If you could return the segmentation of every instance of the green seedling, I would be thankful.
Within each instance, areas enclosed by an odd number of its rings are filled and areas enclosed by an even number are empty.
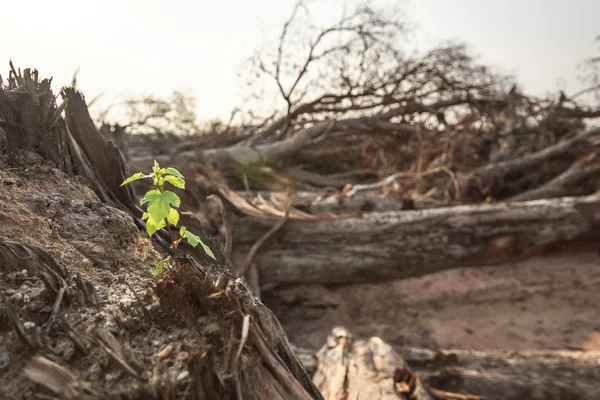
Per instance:
[[[178,210],[180,203],[180,199],[178,195],[171,191],[165,189],[165,184],[168,183],[176,188],[185,189],[185,178],[176,168],[161,168],[155,159],[152,174],[146,174],[139,172],[126,179],[120,186],[125,185],[140,179],[152,179],[153,184],[155,189],[148,191],[140,201],[141,206],[146,205],[146,212],[143,213],[142,220],[145,221],[147,234],[151,237],[161,229],[166,228],[170,236],[171,244],[171,248],[174,253],[181,242],[185,239],[191,246],[195,247],[200,243],[207,255],[216,260],[214,254],[208,246],[196,235],[189,231],[183,226],[179,228],[179,238],[174,239],[171,228],[177,228],[180,217]],[[153,273],[154,276],[159,276],[162,272],[166,263],[172,259],[170,255],[158,263]],[[178,263],[176,257],[174,262]]]

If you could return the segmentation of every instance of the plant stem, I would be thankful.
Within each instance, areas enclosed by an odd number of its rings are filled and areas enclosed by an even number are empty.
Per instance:
[[[175,261],[176,266],[179,270],[180,266],[177,257],[177,253],[176,255],[177,250],[170,225],[170,224],[167,220],[166,223],[166,227],[169,234],[170,241],[173,248],[172,253],[173,258]]]

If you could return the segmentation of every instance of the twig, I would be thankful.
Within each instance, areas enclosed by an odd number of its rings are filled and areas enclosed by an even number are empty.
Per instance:
[[[429,387],[428,390],[437,398],[448,400],[485,400],[485,397],[481,396],[465,394],[453,393]]]
[[[66,291],[66,285],[63,285],[59,290],[52,309],[52,312],[50,316],[48,324],[46,328],[46,335],[48,335],[55,321],[64,295]]]
[[[244,317],[241,336],[240,341],[237,352],[233,361],[233,365],[232,365],[236,381],[237,396],[238,400],[243,400],[241,385],[239,378],[239,360],[245,344],[248,338],[248,335],[250,323],[250,315],[245,315]]]
[[[292,203],[290,198],[288,197],[285,207],[285,213],[283,217],[278,221],[276,225],[272,228],[255,243],[250,250],[243,264],[238,271],[238,275],[245,276],[253,265],[255,257],[262,246],[276,233],[283,227],[289,218],[289,215],[291,208]]]
[[[257,325],[251,325],[250,330],[251,336],[256,347],[263,359],[265,363],[273,373],[275,377],[285,388],[289,390],[292,398],[310,400],[312,397],[308,394],[306,390],[284,365],[286,365],[277,354],[272,351],[266,343],[263,335]]]
[[[23,324],[22,324],[18,315],[11,303],[9,299],[7,299],[5,304],[7,309],[9,318],[12,322],[16,331],[17,335],[23,342],[29,346],[34,348],[36,347],[26,333]]]
[[[381,181],[370,184],[357,185],[350,188],[345,192],[346,197],[351,197],[360,191],[363,191],[375,189],[385,186],[394,182],[399,178],[406,178],[421,177],[444,171],[448,173],[448,169],[444,167],[438,167],[422,172],[400,172],[389,176]]]
[[[212,200],[216,202],[219,206],[223,224],[225,228],[225,255],[228,266],[233,266],[231,259],[232,249],[232,231],[226,213],[222,200],[218,196],[214,195],[209,195],[206,200]]]

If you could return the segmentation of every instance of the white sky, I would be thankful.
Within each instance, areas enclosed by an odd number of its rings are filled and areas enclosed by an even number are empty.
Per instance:
[[[240,84],[237,75],[245,59],[268,40],[276,39],[283,23],[293,7],[295,0],[162,0],[29,0],[26,5],[17,1],[2,1],[0,8],[0,71],[7,74],[9,58],[19,67],[36,67],[43,76],[54,76],[54,91],[70,82],[75,69],[80,68],[78,83],[88,100],[103,92],[102,105],[126,96],[152,94],[169,96],[175,88],[196,97],[199,119],[226,118],[238,101]],[[585,59],[599,53],[595,37],[600,34],[600,0],[559,1],[555,0],[386,0],[389,4],[402,5],[411,22],[419,27],[420,46],[447,39],[466,41],[473,52],[489,64],[516,75],[527,91],[540,94],[560,88],[571,94],[581,87],[577,79],[577,65]],[[340,14],[343,0],[313,0],[321,17],[334,21]]]

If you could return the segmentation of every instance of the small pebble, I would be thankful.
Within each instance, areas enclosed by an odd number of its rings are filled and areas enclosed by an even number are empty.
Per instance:
[[[26,294],[23,297],[23,302],[25,303],[29,303],[30,301],[30,296]]]
[[[28,272],[26,269],[24,269],[21,271],[21,275],[23,276],[27,276]]]
[[[160,351],[157,354],[158,359],[162,360],[163,359],[167,358],[172,352],[174,348],[173,345],[168,345]]]
[[[24,328],[29,330],[35,328],[35,323],[30,321],[27,321],[23,323]]]
[[[10,300],[14,302],[19,302],[23,298],[23,294],[21,292],[17,292],[10,296]]]
[[[11,295],[17,292],[15,291],[17,290],[10,288],[8,288],[4,290],[7,295]]]
[[[177,360],[182,361],[187,360],[189,357],[190,356],[188,352],[184,351],[180,352],[179,352],[176,358]]]
[[[183,372],[179,373],[176,379],[178,382],[183,380],[189,377],[189,371],[185,370],[187,371],[181,371]]]

